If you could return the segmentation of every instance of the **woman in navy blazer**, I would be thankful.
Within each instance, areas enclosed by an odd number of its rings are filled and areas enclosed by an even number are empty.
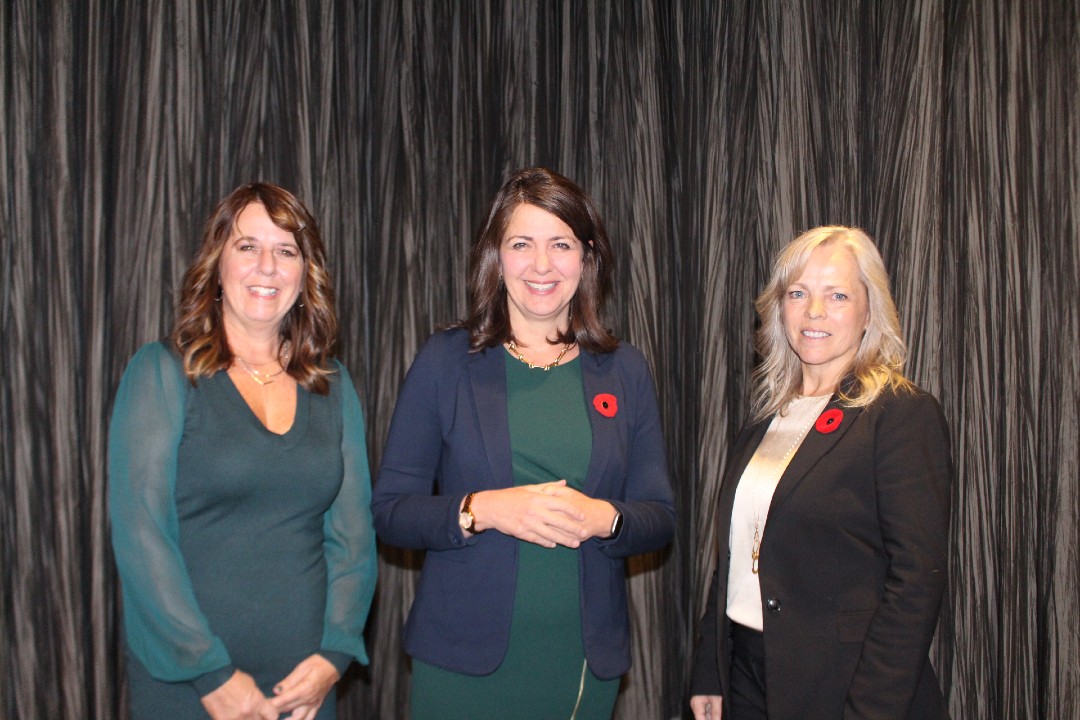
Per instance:
[[[762,321],[757,340],[762,362],[755,375],[753,418],[735,443],[723,481],[718,508],[719,561],[700,634],[691,689],[695,720],[940,719],[949,716],[928,655],[945,586],[951,471],[947,428],[939,404],[901,375],[906,352],[882,260],[869,237],[856,228],[824,227],[805,232],[779,253],[770,281],[755,305]]]
[[[653,379],[640,351],[614,338],[601,323],[600,313],[612,266],[612,254],[599,216],[589,197],[571,181],[547,169],[518,171],[499,191],[473,251],[468,319],[433,336],[418,354],[399,394],[371,505],[377,534],[388,544],[427,551],[417,594],[405,627],[405,649],[413,659],[412,717],[444,717],[447,707],[460,707],[466,717],[610,717],[620,677],[630,666],[630,636],[623,559],[663,547],[674,533],[674,511]]]

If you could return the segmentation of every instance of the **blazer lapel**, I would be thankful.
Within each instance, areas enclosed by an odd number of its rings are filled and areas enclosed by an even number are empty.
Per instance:
[[[843,414],[839,426],[830,432],[821,432],[816,427],[812,427],[787,467],[776,488],[769,510],[780,505],[809,472],[840,440],[847,432],[863,409],[859,408],[841,408],[838,395],[834,395],[822,413],[836,408]]]
[[[504,352],[501,347],[485,349],[471,355],[468,366],[473,398],[479,426],[493,481],[489,486],[493,488],[511,487],[513,483],[513,473],[507,404],[505,362],[500,354]]]
[[[593,496],[601,480],[605,475],[612,453],[621,446],[619,439],[619,429],[625,421],[615,418],[604,417],[593,407],[593,399],[599,393],[610,393],[616,396],[617,401],[625,400],[620,395],[623,389],[620,383],[617,387],[606,379],[607,375],[601,372],[602,366],[611,359],[609,354],[596,355],[582,350],[580,356],[585,401],[592,433],[592,448],[588,472],[585,482],[584,490],[587,495]]]

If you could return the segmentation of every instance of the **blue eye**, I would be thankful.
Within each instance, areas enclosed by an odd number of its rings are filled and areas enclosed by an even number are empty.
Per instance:
[[[790,290],[787,294],[790,299],[801,299],[805,296],[805,292],[800,290]]]
[[[833,293],[833,298],[840,301],[847,300],[848,296],[846,294],[839,292]]]

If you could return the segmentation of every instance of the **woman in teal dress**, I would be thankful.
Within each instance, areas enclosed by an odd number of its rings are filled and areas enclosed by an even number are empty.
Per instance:
[[[641,352],[612,336],[602,323],[601,308],[610,280],[613,253],[593,202],[577,185],[550,170],[534,168],[518,172],[499,191],[473,251],[469,318],[433,336],[417,356],[400,393],[372,499],[375,530],[387,544],[427,550],[417,594],[405,628],[405,648],[412,658],[412,718],[610,718],[621,678],[631,664],[624,558],[662,548],[674,533],[674,511],[653,380]]]
[[[184,278],[176,324],[170,339],[145,345],[131,361],[121,381],[110,426],[109,497],[114,549],[122,586],[131,716],[136,719],[331,719],[335,717],[334,685],[351,661],[367,662],[362,633],[374,589],[376,561],[369,506],[370,485],[361,408],[347,371],[330,354],[337,327],[324,249],[313,217],[292,194],[271,184],[249,184],[236,189],[218,205],[208,222],[199,252]]]

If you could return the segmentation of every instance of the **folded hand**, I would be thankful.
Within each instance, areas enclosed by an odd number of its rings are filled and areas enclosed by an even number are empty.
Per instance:
[[[291,713],[290,720],[313,720],[328,693],[332,690],[339,677],[339,673],[331,663],[319,654],[313,654],[301,662],[281,681],[274,687],[275,697],[270,701],[280,714]]]

